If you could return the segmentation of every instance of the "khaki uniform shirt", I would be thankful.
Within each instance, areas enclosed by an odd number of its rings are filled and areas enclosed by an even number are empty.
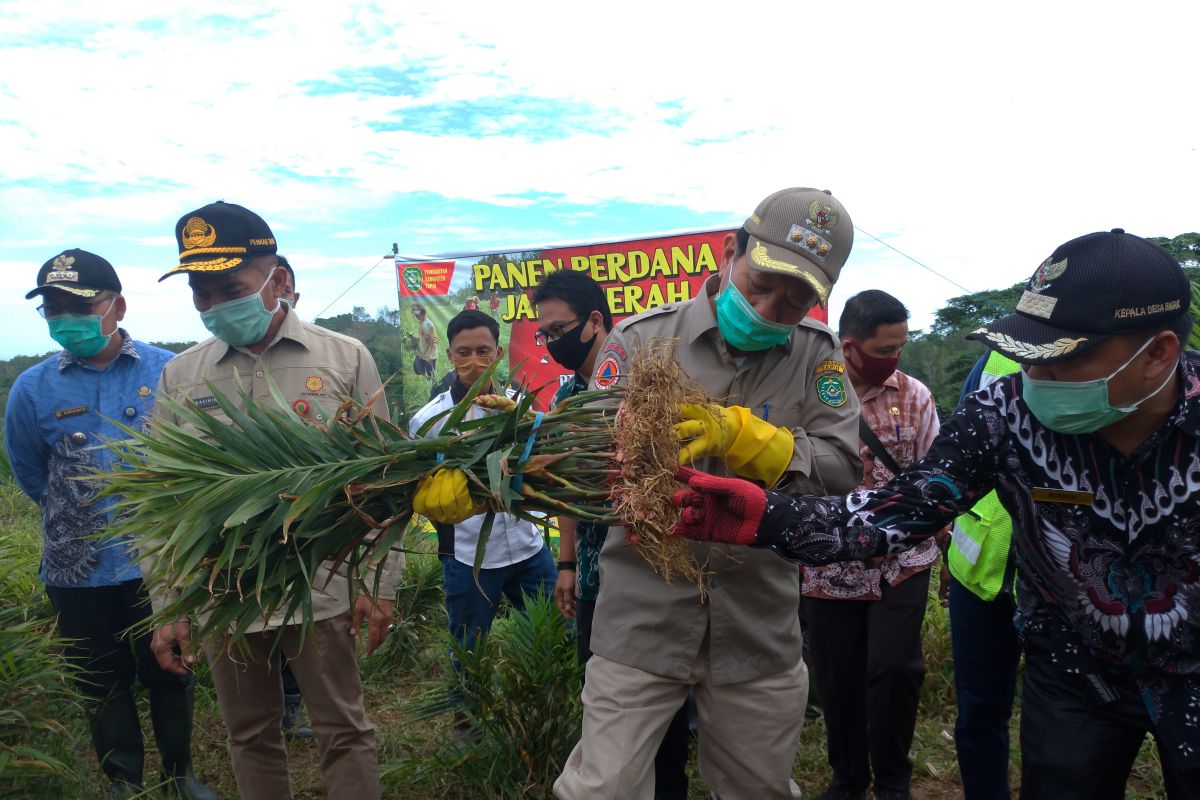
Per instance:
[[[193,401],[222,420],[226,416],[216,404],[206,381],[235,403],[242,405],[237,381],[262,405],[274,405],[267,382],[268,374],[294,409],[309,419],[322,422],[335,412],[346,397],[367,400],[382,384],[372,356],[359,341],[306,322],[289,310],[273,342],[258,356],[244,348],[231,346],[213,337],[174,357],[163,370],[158,387],[158,395]],[[314,621],[334,617],[350,610],[351,586],[346,576],[340,573],[327,582],[329,567],[324,565],[313,577],[312,609]],[[403,554],[392,552],[382,566],[377,597],[393,600],[404,567]],[[299,620],[284,620],[282,610],[252,626],[250,632],[274,629]],[[170,592],[160,584],[149,588],[153,607],[158,612],[170,599]],[[161,404],[155,407],[154,419],[180,424],[180,419]],[[372,407],[378,417],[389,418],[385,399],[381,397]],[[374,586],[374,573],[362,577],[369,590]],[[202,435],[194,426],[182,424],[192,435]],[[146,563],[146,575],[151,573],[154,565]]]
[[[736,684],[793,668],[801,658],[801,637],[798,619],[799,575],[796,566],[768,550],[688,543],[699,563],[708,562],[708,600],[702,603],[698,586],[677,580],[668,585],[626,541],[624,528],[611,527],[600,554],[600,587],[592,638],[592,651],[608,659],[675,680],[687,680],[707,635],[713,684]],[[858,402],[846,376],[840,342],[827,326],[808,319],[799,324],[786,344],[746,356],[739,367],[719,333],[709,297],[719,281],[714,275],[699,296],[685,303],[665,305],[622,321],[610,333],[598,361],[591,386],[603,388],[621,375],[639,347],[653,337],[679,337],[675,355],[684,372],[721,403],[748,407],[755,415],[791,430],[796,440],[792,461],[777,490],[790,494],[836,495],[851,491],[861,480],[862,466],[858,451]],[[717,475],[731,475],[722,458],[713,458],[696,465],[698,469]]]

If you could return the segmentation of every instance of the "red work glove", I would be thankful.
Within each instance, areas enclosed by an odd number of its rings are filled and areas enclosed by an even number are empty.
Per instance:
[[[674,531],[675,536],[694,540],[728,544],[749,545],[755,543],[758,527],[766,510],[766,495],[763,489],[750,482],[735,478],[723,478],[680,467],[676,473],[676,478],[690,487],[675,492],[674,504],[682,509],[682,515]]]

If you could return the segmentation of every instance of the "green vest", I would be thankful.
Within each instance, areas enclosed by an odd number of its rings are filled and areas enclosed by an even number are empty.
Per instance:
[[[1012,536],[1012,521],[998,499],[996,492],[992,491],[978,501],[971,510],[978,518],[965,514],[960,516],[952,529],[952,537],[947,556],[949,569],[955,580],[983,600],[991,601],[996,598],[1004,586]],[[1016,372],[1021,365],[993,350],[985,364],[979,388],[986,386],[1003,376]]]

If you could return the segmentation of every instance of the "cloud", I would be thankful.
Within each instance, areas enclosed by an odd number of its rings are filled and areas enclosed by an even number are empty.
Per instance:
[[[1057,243],[1085,231],[1120,226],[1149,236],[1195,229],[1199,114],[1191,100],[1192,33],[1200,19],[1196,5],[1144,3],[1135,14],[1111,1],[1078,7],[1022,1],[995,7],[945,3],[929,6],[766,3],[755,6],[753,36],[737,34],[744,21],[724,9],[618,2],[599,7],[543,3],[436,6],[363,2],[317,4],[132,2],[93,7],[60,0],[6,2],[0,53],[0,146],[9,155],[0,184],[0,247],[12,263],[40,265],[48,248],[81,245],[128,263],[169,264],[176,254],[171,232],[180,214],[219,198],[248,205],[270,221],[286,253],[312,253],[309,280],[332,298],[351,281],[338,264],[316,267],[318,252],[337,262],[348,242],[431,252],[604,237],[731,222],[744,218],[762,196],[786,184],[832,188],[863,228],[973,290],[1008,285],[1026,276]],[[934,308],[961,290],[861,236],[837,293],[870,279],[917,308]],[[17,335],[1,315],[0,335]]]

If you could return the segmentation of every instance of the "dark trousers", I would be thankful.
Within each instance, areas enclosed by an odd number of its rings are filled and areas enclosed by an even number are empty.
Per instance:
[[[1130,770],[1147,733],[1154,734],[1154,728],[1139,690],[1130,676],[1104,677],[1100,691],[1090,683],[1094,676],[1066,673],[1052,663],[1050,643],[1039,635],[1031,635],[1026,642],[1020,732],[1022,756],[1021,800],[1123,800]],[[1174,761],[1175,755],[1159,741],[1159,752],[1168,800],[1194,800],[1200,797],[1200,768],[1182,769]]]
[[[672,719],[655,756],[655,800],[686,800],[688,793],[688,780],[686,769],[688,759],[689,735],[688,704],[684,703]],[[590,641],[596,601],[578,600],[576,606],[577,647],[580,663],[586,663],[591,656]]]
[[[912,769],[908,754],[914,734],[920,690],[925,672],[920,633],[927,601],[930,573],[928,569],[893,587],[884,583],[880,601],[804,599],[803,603],[814,663],[813,676],[819,690],[825,718],[829,762],[834,772],[833,785],[850,789],[867,789],[873,772],[876,790],[908,790]]]
[[[1020,655],[1020,646],[1013,622],[1014,606],[1011,594],[1003,593],[991,602],[983,600],[951,578],[949,590],[949,611],[957,710],[955,726],[955,743],[965,800],[1006,800],[1010,797],[1009,780],[1009,723],[1012,713]]]
[[[149,690],[152,724],[167,773],[182,776],[190,767],[190,741],[192,718],[192,677],[182,678],[160,669],[149,647],[150,633],[129,637],[125,631],[150,615],[149,600],[141,579],[114,586],[72,588],[46,587],[47,594],[58,616],[58,631],[62,637],[74,640],[66,649],[66,654],[82,668],[78,689],[88,699],[93,743],[103,771],[113,782],[140,783],[143,776],[144,744],[133,692],[135,678]]]
[[[285,697],[289,696],[293,696],[297,697],[301,695],[301,689],[286,657],[281,653],[279,657],[281,668],[281,678]]]

